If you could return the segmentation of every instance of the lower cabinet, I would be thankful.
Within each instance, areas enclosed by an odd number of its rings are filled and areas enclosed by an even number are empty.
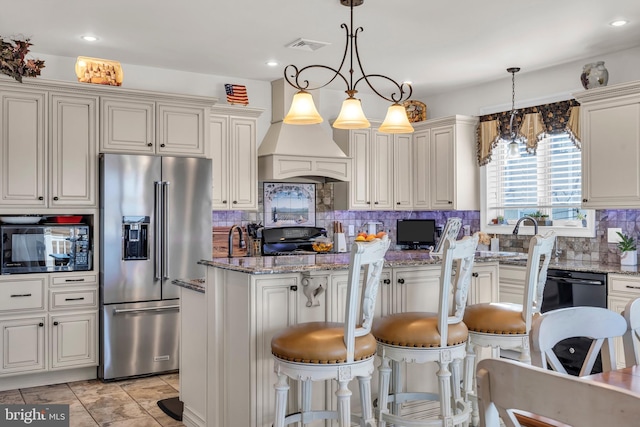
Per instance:
[[[499,270],[499,301],[518,304],[522,304],[523,300],[526,274],[526,266],[504,265],[500,265]]]
[[[609,309],[619,313],[623,312],[627,303],[632,300],[640,297],[640,276],[617,274],[608,274],[608,299],[607,304]],[[616,338],[614,342],[616,355],[616,360],[618,368],[626,367],[626,363],[624,355],[624,349],[621,338]]]
[[[2,332],[2,352],[0,352],[0,375],[16,374],[21,373],[31,373],[46,370],[45,356],[46,340],[45,328],[46,316],[42,315],[38,316],[0,320],[0,328]]]
[[[84,313],[58,314],[50,316],[51,338],[51,369],[60,369],[72,367],[89,366],[94,366],[98,364],[97,355],[97,313],[94,312]]]

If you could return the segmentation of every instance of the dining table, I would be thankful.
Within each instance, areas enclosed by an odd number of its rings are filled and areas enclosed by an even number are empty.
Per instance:
[[[582,378],[620,388],[636,393],[640,398],[640,365],[635,365],[605,372],[585,376]],[[570,426],[538,415],[523,411],[517,411],[514,415],[522,427],[572,427]]]

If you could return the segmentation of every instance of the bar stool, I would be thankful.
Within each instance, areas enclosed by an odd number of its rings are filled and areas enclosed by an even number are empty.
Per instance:
[[[464,316],[464,322],[469,330],[469,338],[467,342],[467,357],[465,363],[465,392],[470,400],[474,400],[473,422],[475,426],[477,419],[477,406],[475,402],[475,370],[478,347],[492,347],[492,358],[500,358],[500,349],[520,350],[519,360],[524,363],[530,364],[531,360],[529,344],[529,335],[533,315],[540,312],[545,282],[547,277],[547,271],[555,239],[555,234],[552,230],[542,236],[536,235],[531,238],[529,246],[522,304],[506,303],[482,303],[470,305],[466,310]]]
[[[444,244],[440,282],[439,313],[411,312],[394,314],[375,320],[372,331],[378,343],[378,355],[383,359],[379,371],[380,379],[378,401],[379,426],[384,427],[388,422],[395,425],[428,426],[450,426],[464,424],[468,422],[471,409],[469,403],[463,400],[461,394],[461,367],[465,354],[465,345],[467,338],[467,328],[462,321],[471,278],[475,252],[479,237],[477,233],[472,237],[466,237],[458,241],[447,239]],[[436,362],[439,368],[437,375],[439,394],[423,392],[402,391],[399,368],[401,362],[416,363]],[[421,420],[410,419],[399,413],[402,403],[416,400],[440,401],[440,414],[437,419]],[[390,391],[390,381],[392,372],[394,379],[394,390]],[[455,282],[451,282],[455,260]],[[387,407],[391,403],[392,411]]]
[[[274,369],[278,379],[275,385],[276,402],[274,427],[279,427],[298,422],[304,425],[318,419],[337,419],[340,427],[348,427],[354,417],[363,426],[375,426],[371,398],[370,378],[374,370],[374,357],[376,349],[376,341],[370,333],[380,278],[384,263],[384,256],[390,244],[389,238],[385,235],[382,239],[369,242],[355,242],[351,249],[344,323],[326,322],[311,322],[295,325],[280,332],[272,338],[271,347],[275,360]],[[337,397],[337,411],[311,409],[311,381],[324,381],[332,378],[338,382]],[[286,416],[286,407],[289,387],[287,378],[302,381],[302,396],[301,411]],[[362,410],[362,417],[351,416],[350,408],[351,392],[347,386],[354,377],[358,377]],[[362,272],[363,286],[359,286]]]

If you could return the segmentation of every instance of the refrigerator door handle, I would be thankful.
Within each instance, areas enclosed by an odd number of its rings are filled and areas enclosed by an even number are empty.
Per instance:
[[[179,309],[180,305],[169,305],[171,306],[155,307],[140,308],[130,309],[114,309],[113,312],[114,314],[133,313],[153,311],[165,311]]]
[[[160,280],[162,275],[161,257],[162,243],[162,226],[163,220],[162,216],[163,212],[161,208],[162,200],[162,183],[158,181],[154,182],[155,190],[155,198],[154,213],[155,217],[154,228],[155,239],[154,244],[154,276],[156,280]]]
[[[163,182],[162,186],[163,190],[163,200],[162,243],[162,265],[163,279],[170,279],[169,258],[169,253],[170,251],[168,242],[169,240],[169,226],[170,220],[169,215],[170,209],[169,205],[170,201],[169,192],[169,188],[170,182]]]

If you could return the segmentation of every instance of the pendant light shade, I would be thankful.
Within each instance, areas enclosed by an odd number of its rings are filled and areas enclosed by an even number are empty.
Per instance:
[[[318,112],[313,101],[312,95],[308,92],[301,90],[294,95],[290,109],[283,122],[287,124],[305,125],[312,124],[317,124],[323,122],[323,119]]]
[[[507,158],[511,159],[520,157],[520,152],[519,148],[518,143],[517,141],[511,141],[507,146]]]
[[[384,133],[410,133],[414,132],[414,129],[410,123],[404,106],[394,103],[389,107],[384,121],[378,130]]]
[[[333,124],[333,128],[344,129],[357,129],[368,128],[370,127],[370,123],[365,116],[362,108],[361,101],[358,99],[350,97],[343,102],[341,110],[338,117]]]

